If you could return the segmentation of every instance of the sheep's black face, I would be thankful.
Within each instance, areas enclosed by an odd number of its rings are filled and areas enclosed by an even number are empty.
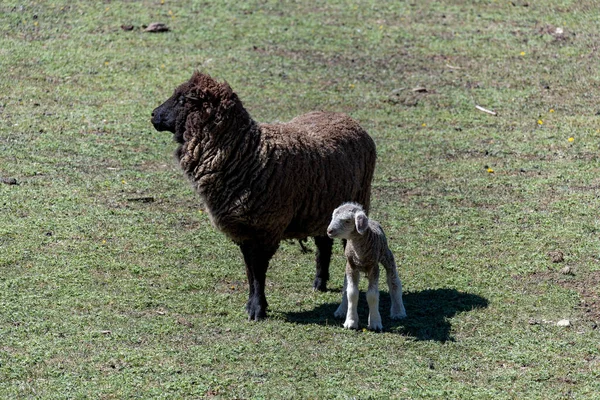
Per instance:
[[[174,103],[171,98],[152,111],[152,119],[151,121],[157,131],[169,131],[175,134],[175,123],[177,112],[177,107],[173,107]]]
[[[226,82],[221,84],[215,81],[207,75],[196,71],[189,81],[179,86],[171,97],[152,112],[151,121],[157,131],[168,131],[174,133],[174,138],[179,144],[184,144],[186,139],[186,122],[193,126],[191,133],[200,132],[207,123],[217,124],[222,122],[236,103],[237,97]]]
[[[178,89],[171,97],[152,112],[152,119],[151,121],[157,131],[168,131],[174,133],[175,140],[180,143],[184,143],[183,135],[185,130],[185,122],[189,113],[191,112],[193,107],[190,101],[184,93],[186,92]]]

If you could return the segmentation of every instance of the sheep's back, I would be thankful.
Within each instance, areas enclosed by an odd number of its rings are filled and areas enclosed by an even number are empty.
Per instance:
[[[288,219],[285,223],[284,238],[299,238],[325,235],[333,210],[343,202],[352,201],[360,203],[368,210],[370,202],[370,192],[376,159],[375,144],[365,130],[355,121],[346,114],[317,112],[313,112],[295,118],[286,124],[261,124],[263,140],[268,149],[264,154],[266,163],[270,164],[266,195],[271,199],[273,209],[280,209]]]

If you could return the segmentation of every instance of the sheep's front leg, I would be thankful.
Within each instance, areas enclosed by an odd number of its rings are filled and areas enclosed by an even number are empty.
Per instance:
[[[265,293],[266,272],[268,268],[269,261],[277,249],[277,245],[267,245],[253,241],[247,241],[239,245],[244,258],[249,286],[249,298],[246,307],[249,316],[249,320],[253,320],[257,321],[266,317],[267,303]]]
[[[387,285],[388,285],[391,300],[390,317],[393,319],[401,319],[406,317],[407,315],[403,302],[402,295],[402,285],[398,273],[396,264],[394,258],[393,253],[388,249],[382,263],[386,270]]]
[[[329,278],[329,268],[332,251],[333,239],[326,236],[316,236],[314,238],[315,244],[317,248],[316,253],[316,272],[313,286],[315,290],[325,292],[327,286],[327,282]]]
[[[347,264],[346,269],[347,284],[346,291],[348,304],[347,307],[346,319],[343,325],[345,329],[358,329],[358,315],[357,308],[359,296],[359,290],[358,286],[359,280],[359,270],[351,268],[350,264]]]
[[[368,275],[369,284],[366,296],[369,308],[368,329],[376,331],[380,331],[383,329],[382,324],[381,317],[379,311],[379,291],[378,287],[379,275],[379,270],[377,265],[373,268],[372,268]]]

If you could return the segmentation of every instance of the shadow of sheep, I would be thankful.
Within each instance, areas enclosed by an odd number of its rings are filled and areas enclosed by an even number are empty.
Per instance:
[[[475,294],[460,292],[454,289],[430,289],[417,292],[405,292],[403,298],[408,317],[402,320],[391,320],[389,316],[390,300],[389,293],[381,291],[380,307],[384,331],[413,337],[417,340],[445,342],[455,340],[450,336],[451,324],[449,320],[457,314],[488,307],[488,300]],[[326,303],[310,311],[286,313],[284,317],[288,322],[304,324],[330,325],[334,323],[339,325],[341,330],[343,320],[333,318],[333,314],[338,307],[339,303]],[[360,292],[359,313],[361,321],[365,321],[365,328],[368,314],[368,308],[364,292]]]

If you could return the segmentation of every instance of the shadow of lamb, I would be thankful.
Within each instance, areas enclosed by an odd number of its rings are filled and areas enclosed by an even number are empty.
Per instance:
[[[468,312],[476,309],[487,308],[488,300],[478,295],[445,288],[441,288],[412,292],[405,292],[403,297],[408,317],[402,320],[393,320],[383,313],[382,318],[386,327],[385,331],[412,337],[417,340],[445,342],[455,340],[451,335],[451,323],[449,319],[462,312]],[[338,303],[327,303],[309,311],[286,313],[284,318],[289,322],[303,324],[332,325],[341,325],[342,321],[334,318],[333,314],[338,306]],[[368,310],[364,292],[359,293],[362,298],[359,302],[359,315],[366,317]],[[380,304],[381,309],[390,309],[390,294],[382,290]]]

